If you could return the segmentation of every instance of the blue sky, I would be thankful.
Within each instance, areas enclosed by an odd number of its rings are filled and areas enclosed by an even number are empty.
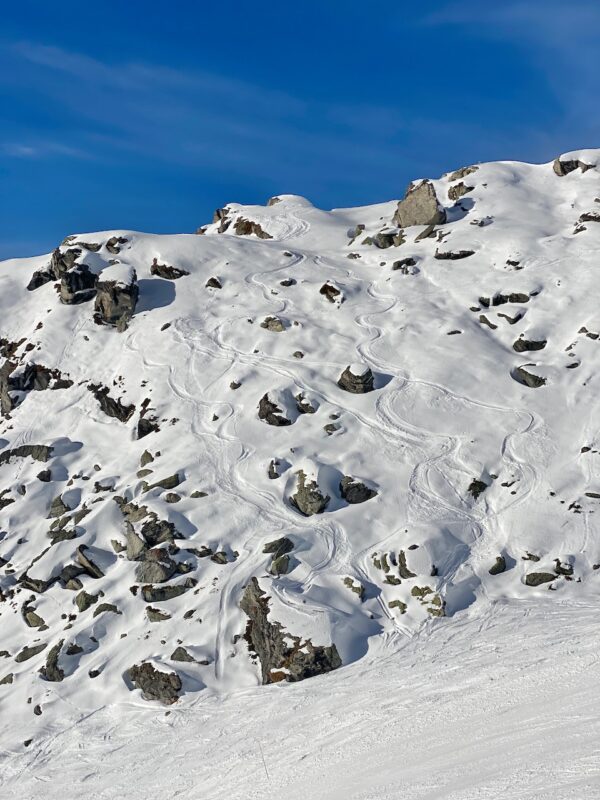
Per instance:
[[[0,258],[49,252],[68,233],[115,228],[187,233],[210,219],[213,209],[228,202],[263,203],[273,193],[300,193],[322,207],[364,204],[401,196],[409,179],[438,174],[472,161],[507,159],[547,161],[563,150],[599,146],[600,3],[575,0],[424,2],[371,2],[304,0],[300,3],[230,1],[226,4],[178,0],[77,2],[22,0],[4,8],[0,37]]]

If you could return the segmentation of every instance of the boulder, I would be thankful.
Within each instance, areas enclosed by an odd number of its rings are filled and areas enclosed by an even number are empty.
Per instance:
[[[297,473],[298,478],[296,492],[290,499],[291,504],[301,513],[305,516],[311,516],[315,514],[322,513],[326,508],[330,500],[329,495],[324,495],[314,480],[307,480],[307,476],[303,470],[299,470]]]
[[[453,186],[449,187],[448,191],[448,195],[449,199],[455,202],[468,193],[472,191],[476,187],[466,185],[463,181]]]
[[[91,272],[87,265],[81,264],[74,269],[66,273],[61,277],[60,292],[60,299],[65,304],[77,304],[89,301],[96,295],[96,286],[98,282],[98,277],[95,273]]]
[[[139,293],[135,269],[125,270],[123,275],[110,279],[109,269],[105,271],[108,275],[97,283],[97,291],[94,309],[94,319],[97,323],[114,326],[120,331],[125,330],[135,310]]]
[[[525,582],[527,586],[535,587],[541,585],[545,583],[549,583],[557,579],[557,575],[553,573],[537,572],[532,573],[528,573],[525,577]]]
[[[273,237],[261,227],[259,223],[241,217],[238,218],[233,226],[235,233],[239,236],[254,235],[261,239],[272,239]]]
[[[516,367],[511,374],[514,380],[530,388],[538,388],[546,384],[546,379],[529,372],[522,367]]]
[[[472,250],[444,251],[436,249],[434,256],[435,259],[440,260],[460,260],[471,256],[476,252]]]
[[[176,571],[177,567],[177,563],[170,557],[166,550],[159,548],[155,548],[147,551],[143,554],[143,559],[138,562],[136,569],[136,580],[140,583],[152,584],[157,583],[162,583],[170,579]]]
[[[145,700],[155,700],[167,705],[171,705],[179,699],[182,686],[181,680],[176,672],[158,670],[147,661],[133,666],[127,671],[126,676],[136,687],[140,689]]]
[[[94,396],[98,402],[103,413],[124,423],[128,421],[135,412],[135,405],[124,405],[120,399],[116,399],[110,396],[108,387],[98,384],[88,384],[87,388]]]
[[[328,282],[322,285],[319,291],[321,295],[323,295],[332,303],[334,303],[340,298],[341,292],[337,287]]]
[[[188,271],[164,264],[159,264],[155,257],[151,266],[151,274],[167,280],[175,280],[190,274]]]
[[[58,666],[58,659],[64,643],[64,639],[61,639],[48,653],[45,666],[40,669],[40,673],[45,680],[51,682],[60,682],[64,679],[65,675],[64,671]]]
[[[365,364],[354,364],[348,366],[341,375],[337,382],[338,386],[348,392],[356,394],[366,393],[374,390],[374,376],[370,368]]]
[[[506,568],[506,559],[500,555],[496,557],[495,563],[492,566],[488,571],[490,575],[497,575],[505,572]]]
[[[377,491],[369,488],[363,483],[349,476],[344,476],[341,480],[339,486],[340,493],[343,499],[350,504],[357,504],[362,503],[377,496]]]
[[[543,340],[535,341],[537,340],[530,340],[519,338],[513,344],[513,349],[517,352],[525,352],[541,350],[546,347],[547,341]]]
[[[283,415],[283,410],[270,400],[267,393],[259,400],[258,415],[259,419],[264,421],[271,426],[288,426],[292,424],[291,420]]]
[[[261,327],[271,332],[285,332],[285,327],[283,321],[279,318],[274,316],[267,316],[260,324]]]
[[[558,177],[563,177],[580,168],[582,173],[594,167],[579,160],[569,159],[562,160],[562,157],[557,157],[553,163],[553,170]]]
[[[399,202],[393,218],[393,223],[401,228],[418,225],[423,226],[442,224],[446,222],[446,212],[437,197],[433,184],[428,179],[417,183],[411,183],[406,192],[404,199]]]
[[[260,660],[262,681],[264,685],[280,681],[296,682],[320,674],[328,672],[340,667],[342,663],[335,645],[325,646],[314,646],[310,640],[303,641],[299,638],[286,633],[278,622],[270,622],[268,618],[270,611],[266,594],[262,591],[256,578],[252,578],[245,589],[240,606],[249,619],[244,636],[250,650],[256,654]]]

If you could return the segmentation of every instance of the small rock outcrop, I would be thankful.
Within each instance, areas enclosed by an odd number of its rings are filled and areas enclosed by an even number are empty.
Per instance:
[[[292,425],[291,420],[284,416],[283,410],[269,399],[268,394],[265,394],[259,402],[258,411],[258,418],[270,425],[278,427]]]
[[[337,382],[338,386],[348,392],[355,394],[360,394],[369,392],[374,390],[374,376],[370,368],[364,364],[354,364],[348,366],[341,375]]]
[[[110,396],[108,387],[94,384],[90,384],[86,387],[94,396],[98,402],[103,413],[124,423],[130,419],[135,410],[135,405],[123,405],[121,401]]]
[[[269,233],[265,231],[259,223],[241,217],[236,220],[233,226],[235,233],[240,236],[254,235],[261,239],[271,239],[273,238]]]
[[[362,503],[378,495],[377,491],[368,487],[363,483],[349,476],[345,476],[341,479],[339,487],[340,493],[343,499],[350,504],[357,504]]]
[[[289,500],[297,510],[305,516],[311,516],[315,514],[322,513],[326,508],[331,498],[329,496],[322,493],[316,481],[308,479],[303,469],[297,472],[298,479],[296,492]]]
[[[580,168],[582,173],[594,167],[579,160],[569,159],[564,160],[560,157],[557,157],[553,163],[553,170],[558,177],[563,177]]]
[[[529,372],[523,367],[516,367],[511,374],[514,380],[530,388],[538,388],[546,384],[546,379]]]
[[[437,197],[433,184],[428,179],[417,183],[410,183],[404,198],[399,203],[393,218],[393,223],[401,228],[419,225],[425,226],[442,224],[446,222],[446,212]]]
[[[124,331],[132,317],[137,303],[139,292],[136,271],[132,269],[127,271],[126,275],[112,279],[108,276],[97,282],[97,291],[94,309],[94,320],[99,324],[115,326],[118,331]]]
[[[495,575],[502,574],[506,569],[506,559],[500,555],[496,557],[495,563],[492,566],[488,571],[490,575]]]
[[[135,575],[138,582],[147,584],[162,583],[168,580],[175,574],[177,567],[176,562],[172,560],[166,550],[160,549],[151,549],[144,552],[143,559],[138,562]]]
[[[529,573],[525,576],[525,584],[528,586],[535,587],[541,585],[545,583],[549,583],[557,579],[557,575],[553,573],[537,572]]]
[[[173,671],[163,671],[156,669],[150,662],[144,662],[133,666],[127,671],[126,676],[134,685],[142,691],[142,695],[145,700],[158,701],[166,705],[173,705],[179,698],[182,687],[182,683],[177,673]]]
[[[171,280],[175,280],[191,274],[187,271],[179,268],[164,264],[159,264],[155,257],[151,266],[151,274],[164,279]]]
[[[310,640],[303,641],[299,638],[287,634],[278,622],[270,622],[268,618],[270,611],[266,594],[260,587],[257,579],[252,577],[244,592],[240,606],[249,619],[244,636],[248,644],[249,649],[257,655],[260,661],[262,681],[264,685],[280,681],[297,682],[313,676],[331,671],[341,666],[342,662],[335,645],[325,646],[314,646]]]
[[[81,264],[74,269],[64,274],[61,279],[60,290],[60,299],[65,304],[77,304],[89,301],[96,295],[96,288],[98,281],[98,277],[95,273],[91,272],[87,265]]]

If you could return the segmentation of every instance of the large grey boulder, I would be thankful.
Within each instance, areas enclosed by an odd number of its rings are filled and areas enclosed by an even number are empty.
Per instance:
[[[78,304],[91,300],[96,294],[96,286],[98,282],[98,276],[94,273],[90,271],[88,265],[82,264],[61,276],[60,293],[60,299],[65,304]]]
[[[155,700],[169,706],[178,701],[182,687],[181,680],[176,672],[158,670],[150,662],[143,662],[133,666],[127,671],[126,675],[133,684],[142,691],[142,695],[145,700]]]
[[[349,504],[357,504],[362,503],[377,496],[377,491],[368,487],[363,483],[349,476],[345,476],[341,479],[339,487],[342,498],[346,500]]]
[[[433,184],[428,179],[417,183],[411,183],[406,192],[404,199],[399,202],[393,218],[393,223],[401,228],[418,225],[422,226],[442,224],[446,222],[446,212],[437,197]]]
[[[326,508],[330,500],[329,495],[324,495],[314,480],[307,480],[307,476],[302,469],[297,472],[298,479],[296,493],[289,499],[293,506],[305,516],[309,516],[323,512]]]
[[[160,548],[147,550],[143,556],[143,560],[139,561],[136,568],[136,580],[140,583],[151,584],[158,583],[162,583],[170,579],[176,571],[177,567],[177,563],[170,557],[166,550]]]
[[[287,633],[278,622],[270,622],[268,618],[270,611],[266,594],[262,591],[256,578],[252,578],[246,587],[239,606],[249,618],[245,633],[245,638],[251,651],[257,654],[260,661],[263,685],[281,681],[296,682],[313,676],[331,671],[339,667],[342,663],[335,644],[328,646],[314,646],[310,640],[304,641]]]

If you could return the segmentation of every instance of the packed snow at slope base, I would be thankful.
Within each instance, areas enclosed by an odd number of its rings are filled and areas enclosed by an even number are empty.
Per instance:
[[[536,614],[580,614],[598,602],[600,553],[597,518],[600,502],[598,257],[600,249],[600,150],[566,154],[552,164],[493,163],[464,168],[433,181],[413,182],[403,201],[325,212],[296,196],[281,195],[263,207],[228,205],[194,235],[161,236],[121,231],[71,235],[50,256],[0,263],[0,708],[4,754],[26,759],[74,722],[101,709],[169,705],[180,714],[228,695],[267,697],[260,684],[284,682],[276,692],[308,692],[362,676],[360,664],[401,663],[409,640],[426,654],[457,624],[465,641],[501,607],[531,607]]]

